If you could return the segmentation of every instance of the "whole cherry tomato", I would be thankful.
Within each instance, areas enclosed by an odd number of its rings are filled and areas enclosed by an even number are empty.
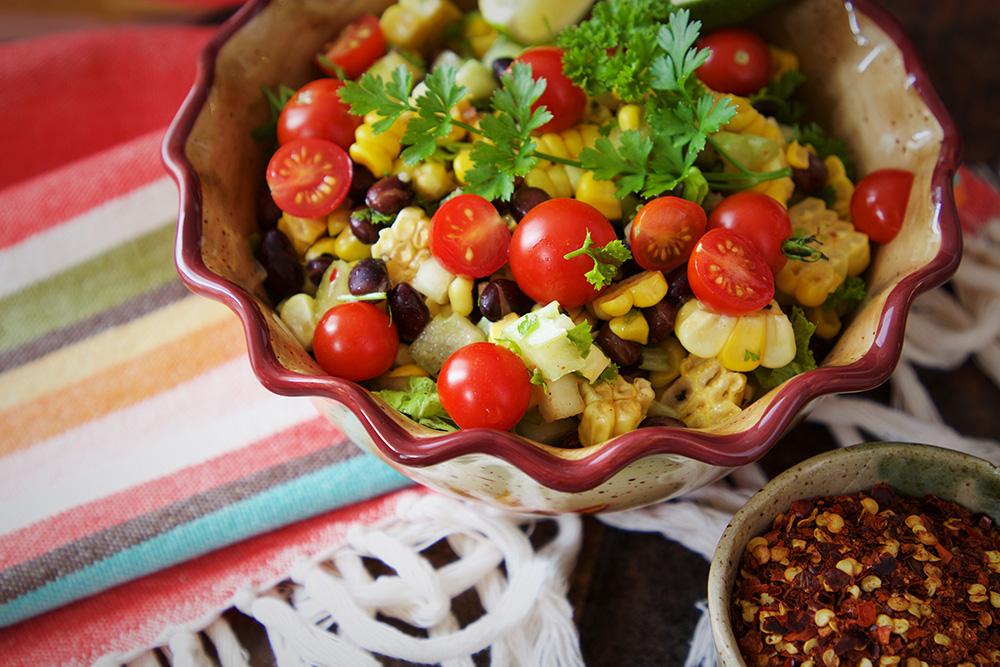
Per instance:
[[[575,199],[557,198],[543,202],[531,209],[519,223],[512,237],[510,249],[510,267],[519,287],[536,302],[545,304],[557,299],[564,308],[577,307],[595,298],[598,293],[584,275],[593,268],[593,259],[583,255],[567,260],[565,255],[581,248],[589,231],[594,246],[603,246],[617,238],[614,229],[605,217],[594,207]]]
[[[300,88],[284,107],[278,119],[277,132],[279,143],[284,144],[295,139],[314,137],[329,140],[347,150],[354,141],[354,130],[362,123],[363,119],[350,113],[349,106],[340,100],[339,93],[344,83],[338,80],[326,78],[313,81]]]
[[[319,67],[330,76],[340,78],[341,74],[350,80],[358,77],[386,52],[386,42],[377,17],[370,15],[363,15],[347,26],[340,34],[337,39],[325,45],[316,59]]]
[[[719,92],[741,95],[748,95],[767,85],[770,77],[771,59],[767,44],[755,32],[742,28],[727,28],[710,33],[699,41],[699,47],[712,49],[708,59],[697,71],[698,78],[710,88]]]
[[[510,231],[492,203],[479,195],[471,194],[462,194],[447,201],[436,211],[432,219],[432,228],[430,240],[430,250],[443,266],[455,274],[476,278],[488,276],[500,269],[507,262],[511,237]]]
[[[360,381],[374,378],[388,371],[395,359],[399,343],[398,332],[385,313],[371,303],[351,302],[331,308],[319,321],[313,337],[313,351],[319,365],[329,374],[353,381]]]
[[[573,83],[563,72],[563,51],[557,47],[544,46],[527,49],[516,59],[531,65],[534,79],[544,78],[546,82],[545,90],[532,109],[544,105],[553,116],[551,120],[540,128],[538,132],[560,132],[577,124],[582,117],[586,103],[586,93]]]
[[[506,348],[488,342],[481,342],[462,347],[452,354],[443,365],[438,380],[438,391],[441,404],[460,428],[493,428],[501,430],[509,430],[519,422],[527,410],[531,396],[531,386],[527,369],[521,359]]]
[[[644,269],[668,272],[686,261],[697,241],[705,231],[707,219],[704,209],[696,203],[673,196],[665,196],[654,199],[643,206],[633,220],[630,233],[630,245],[635,260]]]
[[[913,172],[897,169],[881,169],[868,174],[857,184],[851,199],[851,211],[853,223],[856,228],[868,235],[871,240],[882,244],[887,243],[894,238],[902,226],[914,177]]]
[[[346,152],[333,142],[317,138],[295,139],[281,146],[268,163],[266,178],[273,199],[280,209],[297,217],[318,218],[327,215],[337,208],[348,194],[352,177],[352,163]]]
[[[769,266],[754,245],[733,231],[719,228],[707,231],[695,246],[688,263],[688,281],[695,296],[710,309],[726,315],[740,315],[761,309],[771,301],[774,295],[774,280]]]
[[[787,260],[781,248],[792,233],[790,217],[785,207],[769,196],[754,191],[744,191],[729,196],[714,208],[708,220],[708,229],[725,228],[735,232],[754,245],[776,276]]]

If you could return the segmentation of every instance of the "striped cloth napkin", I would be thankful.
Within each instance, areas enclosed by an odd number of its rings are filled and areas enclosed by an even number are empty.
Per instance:
[[[63,664],[153,642],[163,627],[225,607],[238,586],[254,586],[283,575],[293,558],[336,534],[347,521],[376,518],[391,510],[391,499],[350,505],[406,485],[404,478],[352,445],[305,400],[273,396],[259,385],[248,364],[240,322],[226,307],[189,293],[177,279],[172,257],[178,193],[160,164],[159,148],[164,130],[193,79],[195,58],[211,31],[200,27],[106,29],[0,44],[0,131],[5,154],[0,163],[0,628],[309,516],[314,518],[0,631],[0,663]],[[46,627],[59,642],[46,642]]]

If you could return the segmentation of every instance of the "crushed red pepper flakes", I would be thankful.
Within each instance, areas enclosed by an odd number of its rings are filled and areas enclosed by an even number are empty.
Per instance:
[[[886,485],[876,485],[867,493],[794,501],[788,510],[773,519],[771,530],[748,541],[730,606],[734,630],[746,663],[753,666],[837,667],[841,665],[917,667],[935,665],[1000,665],[1000,531],[990,518],[934,496],[917,499],[899,495]]]

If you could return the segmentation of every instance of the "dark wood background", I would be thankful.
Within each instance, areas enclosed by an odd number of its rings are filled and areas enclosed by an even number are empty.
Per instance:
[[[587,517],[583,550],[572,582],[571,593],[586,663],[592,667],[627,665],[682,666],[698,616],[694,602],[705,598],[708,564],[697,555],[658,535],[623,532]],[[919,51],[929,75],[953,117],[964,140],[963,156],[968,163],[1000,164],[1000,0],[879,0],[880,4],[899,20]],[[1000,403],[1000,390],[971,363],[951,372],[921,371],[920,375],[949,424],[965,435],[996,438],[1000,433],[1000,419],[995,412]],[[761,462],[771,476],[810,456],[836,446],[825,428],[803,423],[787,435]],[[863,396],[886,402],[889,393],[885,386]]]

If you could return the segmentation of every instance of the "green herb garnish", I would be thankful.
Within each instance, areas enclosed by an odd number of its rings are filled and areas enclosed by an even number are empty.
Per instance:
[[[801,373],[815,369],[817,365],[812,352],[809,347],[810,340],[815,330],[815,325],[806,318],[802,309],[796,306],[792,308],[791,319],[796,347],[796,355],[788,365],[776,369],[758,368],[752,373],[754,378],[764,391],[768,391],[778,386],[789,379]]]
[[[581,357],[585,359],[588,355],[593,344],[593,336],[590,323],[585,320],[567,331],[567,337],[576,347]]]
[[[585,274],[587,281],[599,290],[611,283],[621,265],[632,257],[631,252],[620,239],[613,240],[603,246],[594,245],[588,229],[583,245],[580,248],[565,255],[564,259],[568,260],[580,256],[588,256],[593,260],[594,264],[593,268]]]

